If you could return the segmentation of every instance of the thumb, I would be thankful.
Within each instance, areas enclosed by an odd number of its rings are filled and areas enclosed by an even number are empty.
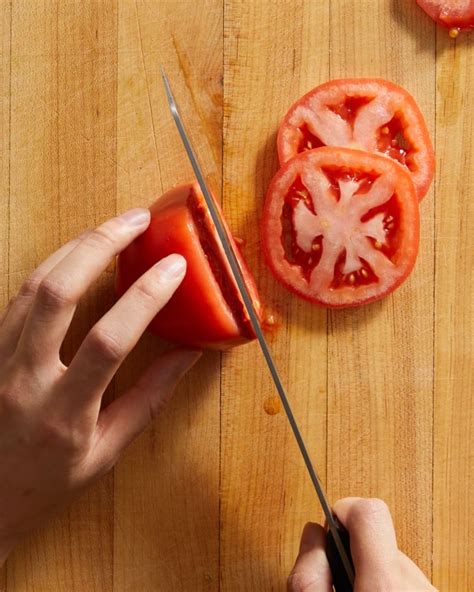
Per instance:
[[[96,448],[96,460],[99,465],[112,466],[120,454],[159,414],[171,397],[177,384],[188,370],[194,365],[201,356],[202,351],[175,349],[165,353],[150,367],[134,386],[113,402],[100,413],[97,429],[98,442]]]
[[[325,551],[326,539],[326,532],[323,527],[318,524],[308,523],[304,528],[301,539],[299,553],[292,571],[288,579],[288,592],[332,592],[332,581],[331,574]]]

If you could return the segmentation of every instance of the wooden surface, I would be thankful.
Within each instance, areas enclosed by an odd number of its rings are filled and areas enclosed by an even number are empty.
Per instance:
[[[453,40],[421,13],[412,0],[231,0],[63,1],[3,0],[0,4],[0,188],[0,300],[5,303],[33,267],[68,238],[128,207],[149,204],[163,190],[192,176],[165,105],[158,67],[166,66],[203,163],[234,232],[247,240],[245,251],[264,298],[280,318],[281,327],[270,341],[301,427],[331,499],[351,494],[384,497],[393,511],[401,546],[444,591],[463,592],[474,589],[474,503],[473,305],[474,199],[474,33]],[[322,518],[283,413],[268,416],[263,405],[274,393],[255,343],[224,354],[208,353],[187,378],[164,415],[132,446],[113,472],[55,521],[33,535],[14,552],[0,575],[0,592],[116,592],[283,591],[305,521]],[[263,264],[257,230],[265,189],[276,168],[275,134],[279,120],[293,99],[328,78],[372,75],[390,79],[412,91],[426,116],[437,154],[436,182],[422,204],[421,250],[416,267],[407,284],[382,302],[358,310],[327,312],[295,299],[275,283]],[[88,328],[113,302],[111,268],[82,305],[63,351],[69,360]],[[146,335],[118,375],[107,396],[114,397],[133,381],[162,346]]]

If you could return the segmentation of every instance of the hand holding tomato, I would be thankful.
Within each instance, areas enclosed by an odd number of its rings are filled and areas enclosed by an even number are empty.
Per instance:
[[[426,577],[410,558],[398,549],[395,532],[389,509],[383,501],[378,499],[347,498],[337,501],[334,507],[335,513],[350,533],[351,551],[356,574],[354,592],[379,592],[391,590],[398,592],[437,592]],[[332,592],[332,578],[325,552],[326,540],[326,533],[323,527],[317,524],[308,523],[303,532],[298,557],[288,580],[288,592]]]
[[[160,197],[151,207],[151,222],[149,228],[128,247],[118,258],[116,283],[118,294],[122,294],[142,274],[161,258],[173,253],[181,254],[188,262],[188,270],[185,278],[170,301],[151,322],[149,329],[161,337],[187,346],[205,348],[224,349],[244,343],[255,338],[250,320],[198,183],[194,182],[172,188]],[[234,250],[249,292],[258,315],[261,311],[261,304],[254,281],[238,248],[234,242]],[[227,227],[229,238],[234,241]]]
[[[145,231],[150,221],[149,210],[136,209],[111,220],[65,245],[36,269],[0,317],[0,566],[17,542],[30,530],[59,508],[65,505],[87,485],[112,467],[123,450],[149,423],[170,397],[177,382],[201,355],[198,351],[175,350],[160,356],[134,387],[101,411],[102,395],[113,376],[155,315],[166,304],[185,277],[187,263],[181,256],[173,254],[159,261],[131,286],[122,297],[91,330],[68,368],[60,361],[60,348],[79,301],[114,256]]]

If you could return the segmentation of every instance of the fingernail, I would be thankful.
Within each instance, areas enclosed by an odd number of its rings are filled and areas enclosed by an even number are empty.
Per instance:
[[[178,278],[182,278],[185,274],[186,270],[186,260],[181,255],[177,254],[172,254],[161,260],[155,265],[155,268],[160,271],[161,276],[168,280],[174,280]]]
[[[145,224],[150,218],[150,210],[143,208],[135,208],[127,211],[120,215],[120,218],[130,225],[137,226],[141,226]]]

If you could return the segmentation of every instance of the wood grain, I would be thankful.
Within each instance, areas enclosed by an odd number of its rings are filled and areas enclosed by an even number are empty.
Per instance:
[[[10,175],[9,171],[10,163],[10,56],[11,8],[9,4],[0,5],[0,155],[0,246],[0,311],[7,304],[9,297],[8,281],[9,273],[9,210],[10,192],[9,181]],[[0,567],[0,592],[6,592],[6,567]]]
[[[474,148],[474,88],[471,71],[474,58],[474,38],[465,37],[453,42],[439,31],[437,37],[437,130],[436,137],[437,157],[436,226],[435,338],[434,459],[434,581],[440,590],[474,590],[474,573],[472,557],[474,552],[474,517],[472,497],[474,482],[474,405],[472,395],[474,391],[474,285],[472,277],[474,266],[474,207],[473,202],[474,180],[473,160]]]
[[[350,494],[384,497],[393,512],[401,547],[424,569],[441,591],[465,592],[474,588],[472,470],[474,460],[473,379],[473,173],[474,33],[454,41],[426,17],[412,0],[279,0],[86,0],[6,0],[0,4],[0,307],[12,296],[28,273],[45,257],[74,234],[130,207],[149,204],[167,188],[193,177],[167,108],[159,74],[159,63],[166,67],[203,165],[234,233],[246,239],[244,251],[269,311],[276,315],[278,326],[269,339],[301,428],[331,500]],[[99,483],[65,513],[19,546],[0,573],[0,592],[121,592],[282,591],[296,554],[303,524],[323,518],[283,412],[267,414],[274,391],[255,343],[224,354],[208,353],[186,379],[163,416],[133,445],[111,475]],[[328,78],[363,76],[387,77],[412,92],[424,113],[438,153],[436,183],[421,205],[422,231],[419,260],[406,285],[382,302],[357,310],[326,313],[294,298],[274,281],[263,262],[258,229],[266,185],[278,166],[275,147],[276,127],[293,99]],[[68,361],[89,328],[113,302],[112,266],[80,307],[62,352]],[[122,369],[106,397],[119,396],[165,346],[146,335]]]
[[[23,1],[14,3],[12,12],[10,242],[10,292],[14,292],[25,277],[41,260],[67,240],[87,227],[91,227],[115,213],[115,204],[116,12],[114,2],[48,2],[34,3]],[[13,554],[8,563],[8,592],[56,592],[76,590],[99,591],[112,590],[113,477],[109,476],[86,494],[59,520],[36,534]],[[110,275],[106,275],[89,297],[82,302],[63,352],[65,362],[70,358],[91,325],[112,302]]]
[[[433,314],[433,224],[434,196],[432,190],[421,205],[421,232],[420,251],[415,270],[403,286],[383,301],[359,309],[331,312],[330,317],[328,381],[329,385],[328,438],[328,471],[332,478],[329,488],[331,499],[349,495],[383,498],[389,505],[395,521],[400,546],[429,574],[431,569],[432,478]],[[356,3],[335,0],[331,4],[331,78],[358,76],[377,76],[394,81],[413,93],[425,116],[432,135],[434,131],[435,72],[434,25],[427,19],[420,19],[415,3],[393,2],[390,14],[385,1],[366,0]]]
[[[207,354],[179,389],[172,403],[159,421],[135,443],[116,469],[115,488],[115,524],[114,591],[184,592],[214,591],[218,589],[219,515],[219,424],[220,354]],[[167,107],[159,70],[160,62],[165,66],[189,128],[195,136],[197,149],[218,195],[221,183],[222,99],[222,3],[213,0],[198,3],[187,0],[180,2],[125,2],[120,4],[118,105],[118,203],[120,209],[150,203],[171,186],[192,179],[190,168]],[[155,339],[148,338],[143,340],[119,376],[117,384],[121,391],[155,358],[162,347]],[[200,24],[190,35],[189,22]]]
[[[323,479],[325,474],[326,387],[326,313],[293,298],[271,278],[263,262],[258,230],[265,191],[271,177],[277,169],[275,138],[278,123],[288,107],[290,100],[328,77],[328,4],[308,2],[277,3],[270,1],[256,2],[225,2],[224,211],[232,229],[246,241],[244,252],[256,277],[264,302],[276,315],[280,329],[271,340],[271,346],[302,430]],[[224,355],[222,374],[221,546],[221,589],[227,591],[283,590],[297,550],[300,533],[305,521],[322,518],[319,507],[283,411],[273,416],[264,412],[265,401],[276,394],[256,343]],[[314,35],[312,23],[318,23],[318,34]]]

